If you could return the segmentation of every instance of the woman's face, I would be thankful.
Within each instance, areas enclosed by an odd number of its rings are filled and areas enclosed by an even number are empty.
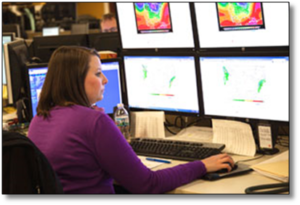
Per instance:
[[[84,84],[85,91],[89,101],[91,105],[97,102],[98,101],[102,100],[105,87],[104,85],[108,83],[108,81],[104,74],[102,72],[101,64],[100,59],[96,56],[93,55],[90,60],[89,67],[89,69],[86,76]]]

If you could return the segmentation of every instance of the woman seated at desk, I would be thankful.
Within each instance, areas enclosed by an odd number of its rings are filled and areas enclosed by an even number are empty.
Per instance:
[[[152,171],[144,166],[113,121],[107,114],[92,107],[94,103],[102,99],[105,85],[109,82],[102,72],[100,58],[96,51],[81,47],[69,47],[63,46],[54,52],[49,62],[48,71],[43,87],[37,109],[37,114],[33,119],[30,125],[28,136],[45,155],[56,172],[62,184],[65,193],[76,193],[89,194],[96,193],[101,194],[115,193],[113,186],[113,179],[132,193],[165,193],[201,177],[208,172],[212,172],[223,168],[232,169],[226,162],[228,162],[233,166],[234,162],[231,157],[226,154],[220,154],[202,160],[196,161],[157,171]]]

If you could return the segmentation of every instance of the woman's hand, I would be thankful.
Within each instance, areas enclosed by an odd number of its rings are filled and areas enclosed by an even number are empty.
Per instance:
[[[231,171],[232,167],[234,167],[234,162],[232,158],[226,153],[222,154],[214,155],[213,156],[206,158],[202,160],[201,160],[204,164],[206,168],[207,172],[214,172],[225,168],[229,171]]]

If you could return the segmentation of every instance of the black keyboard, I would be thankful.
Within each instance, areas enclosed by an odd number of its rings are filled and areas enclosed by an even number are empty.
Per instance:
[[[219,154],[225,148],[225,144],[209,143],[205,143],[189,142],[173,140],[163,139],[136,138],[132,138],[130,142],[131,146],[137,155],[156,157],[172,159],[178,160],[191,161],[203,159],[213,155]]]

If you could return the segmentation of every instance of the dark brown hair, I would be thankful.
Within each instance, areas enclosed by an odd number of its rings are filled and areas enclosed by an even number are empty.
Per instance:
[[[49,111],[55,106],[61,106],[80,105],[84,106],[89,107],[91,106],[84,89],[84,81],[87,74],[89,68],[89,64],[91,56],[97,56],[100,60],[99,56],[95,50],[83,47],[73,46],[63,46],[54,51],[51,57],[48,65],[48,69],[44,84],[41,92],[39,101],[37,109],[37,115],[47,117],[49,116]]]
[[[110,20],[115,19],[116,19],[115,14],[113,13],[106,13],[108,14],[104,14],[102,17],[102,21]]]

